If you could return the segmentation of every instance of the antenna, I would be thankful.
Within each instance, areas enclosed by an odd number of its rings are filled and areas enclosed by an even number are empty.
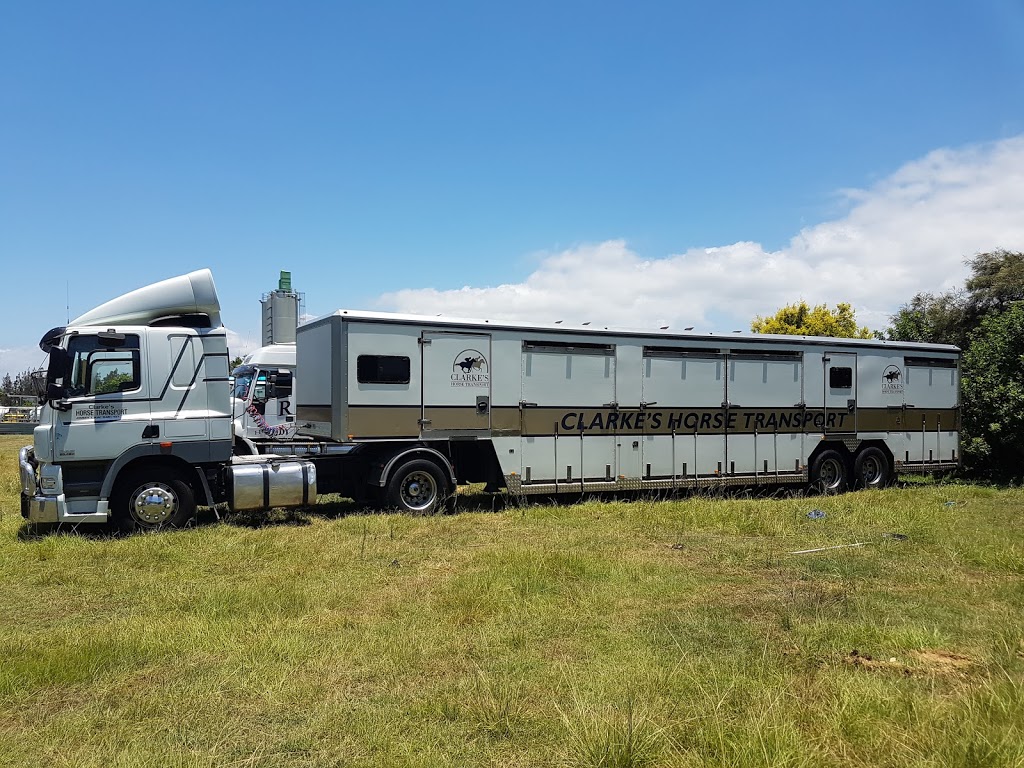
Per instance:
[[[70,326],[70,293],[69,282],[70,281],[66,280],[66,306],[67,318],[66,323]]]

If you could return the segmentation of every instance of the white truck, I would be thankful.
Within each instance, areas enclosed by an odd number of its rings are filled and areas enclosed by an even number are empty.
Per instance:
[[[297,438],[292,392],[282,389],[281,384],[289,378],[294,378],[295,364],[295,343],[280,343],[263,346],[245,356],[239,365],[231,371],[233,429],[235,453],[252,455],[263,452],[268,443],[276,443]]]
[[[959,351],[956,347],[866,340],[737,334],[677,334],[454,319],[343,310],[301,325],[296,335],[295,439],[269,442],[264,454],[241,456],[233,432],[227,344],[211,273],[205,269],[139,289],[102,305],[44,336],[40,345],[49,355],[40,426],[20,455],[23,515],[32,522],[116,522],[126,530],[176,527],[191,521],[197,505],[225,504],[235,510],[311,504],[319,490],[401,510],[426,512],[441,509],[459,483],[486,483],[485,491],[518,495],[691,488],[727,484],[801,484],[827,491],[884,486],[899,472],[933,472],[957,467],[959,459]],[[265,377],[266,398],[291,395],[291,371]]]

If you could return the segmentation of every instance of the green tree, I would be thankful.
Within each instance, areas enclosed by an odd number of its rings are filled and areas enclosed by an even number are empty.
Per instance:
[[[872,338],[874,334],[866,327],[858,327],[852,305],[848,303],[838,303],[833,311],[823,304],[811,308],[804,300],[781,308],[773,315],[765,317],[757,316],[751,324],[751,330],[758,333],[856,338]]]
[[[941,294],[919,293],[892,316],[883,337],[892,340],[953,344],[965,349],[969,346],[973,334],[986,317],[1003,312],[1015,302],[1024,300],[1024,253],[999,250],[981,253],[965,261],[972,270],[964,288]]]
[[[919,293],[906,304],[902,305],[890,319],[890,324],[882,336],[886,339],[890,340],[953,344],[964,348],[969,338],[971,327],[967,319],[966,298],[963,291],[953,291],[941,294]]]
[[[966,261],[972,271],[963,289],[937,295],[920,293],[893,315],[884,335],[886,339],[954,344],[964,349],[961,368],[961,445],[965,468],[971,475],[999,480],[1018,479],[1024,476],[1024,302],[1024,253],[999,250],[978,254]]]
[[[966,468],[975,475],[1001,480],[1020,477],[1024,471],[1024,304],[1016,304],[1001,312],[994,312],[984,319],[976,331],[962,361],[962,444]]]
[[[985,317],[993,313],[1003,312],[1015,302],[1024,300],[1024,253],[999,250],[979,254],[967,261],[973,274],[966,282],[967,299],[965,308],[969,318],[979,323]]]
[[[27,370],[17,374],[13,379],[9,373],[5,374],[0,382],[0,405],[6,406],[25,405],[30,404],[22,398],[14,395],[35,395],[32,385],[31,378],[32,371]]]

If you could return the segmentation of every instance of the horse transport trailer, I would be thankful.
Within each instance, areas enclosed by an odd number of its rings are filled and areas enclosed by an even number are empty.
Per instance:
[[[715,484],[801,483],[836,492],[851,485],[882,486],[897,473],[953,468],[958,460],[958,349],[946,346],[779,336],[646,333],[341,311],[298,327],[294,368],[269,360],[236,370],[233,400],[226,332],[211,272],[201,270],[126,293],[43,335],[39,346],[49,355],[45,378],[39,377],[40,420],[19,456],[22,515],[31,522],[71,524],[115,521],[126,530],[178,527],[191,521],[198,506],[246,510],[310,504],[319,493],[341,493],[371,504],[413,511],[436,511],[462,482],[484,482],[486,491],[519,494],[687,488]],[[274,432],[258,442],[237,431],[242,406],[261,429]],[[276,401],[284,428],[271,430],[266,411]]]
[[[826,491],[883,486],[899,472],[934,472],[958,466],[959,351],[956,347],[867,340],[759,335],[642,333],[347,311],[340,311],[300,326],[297,333],[296,422],[300,435],[347,447],[349,463],[335,490],[358,496],[371,487],[389,504],[410,508],[427,506],[458,482],[484,482],[491,491],[504,487],[513,494],[690,488],[718,484],[805,483]],[[320,470],[322,491],[330,473]]]

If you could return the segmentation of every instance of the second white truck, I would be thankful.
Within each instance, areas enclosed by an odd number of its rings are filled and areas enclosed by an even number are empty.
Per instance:
[[[297,438],[293,390],[287,384],[294,379],[295,363],[295,343],[265,345],[246,355],[238,366],[231,371],[233,428],[235,450],[237,454],[255,454],[263,452],[268,445]]]

